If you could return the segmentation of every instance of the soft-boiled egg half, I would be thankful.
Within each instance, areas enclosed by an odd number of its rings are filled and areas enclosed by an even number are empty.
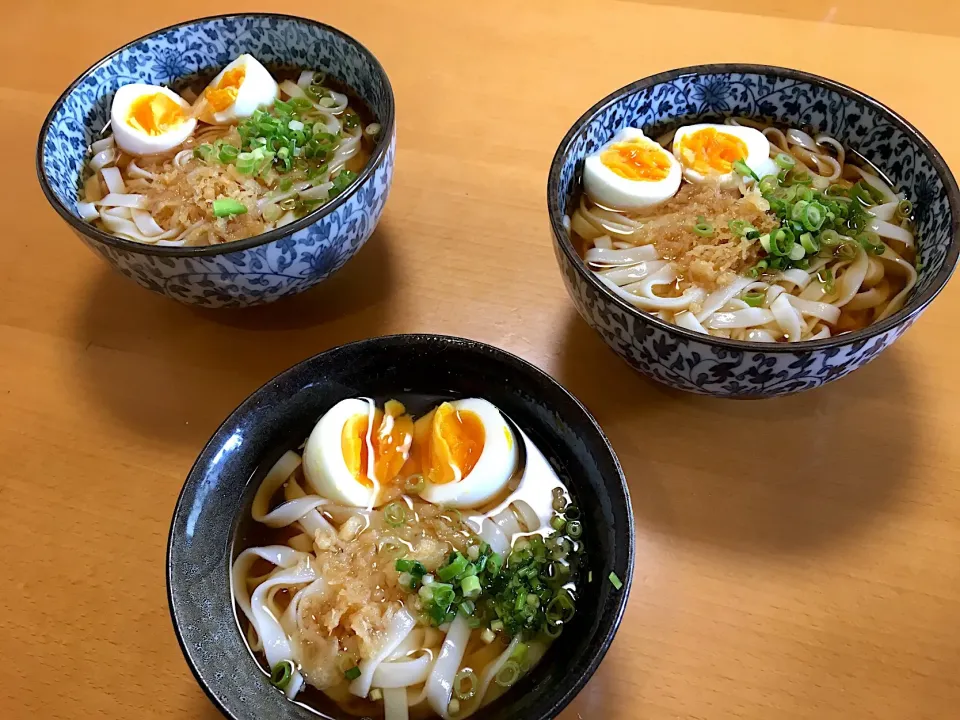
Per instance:
[[[380,484],[388,482],[395,478],[408,459],[413,439],[414,423],[401,403],[392,400],[387,402],[381,412],[370,400],[348,399],[338,403],[319,420],[308,438],[303,455],[303,466],[306,479],[320,495],[344,505],[356,507],[369,507],[375,504]]]
[[[667,150],[635,128],[624,128],[613,139],[584,160],[583,180],[586,193],[597,204],[616,210],[637,210],[655,206],[671,198],[679,189],[682,175],[680,166],[677,161]]]
[[[710,182],[727,189],[739,186],[741,177],[732,166],[736,161],[741,160],[760,178],[771,174],[776,175],[778,170],[775,163],[769,156],[770,144],[761,131],[748,127],[706,123],[680,127],[675,134],[672,147],[674,155],[682,167],[684,177],[691,183],[699,184]]]
[[[517,440],[498,409],[487,400],[472,398],[449,402],[444,402],[433,411],[417,420],[414,431],[414,451],[410,464],[416,464],[426,483],[419,496],[430,503],[457,508],[473,508],[490,501],[503,491],[514,472],[518,461]]]
[[[148,155],[169,151],[182,144],[194,131],[197,122],[191,115],[191,106],[177,94],[164,87],[146,84],[134,83],[119,88],[114,96],[111,108],[111,125],[116,144],[126,153],[136,156]]]
[[[279,86],[270,73],[259,61],[249,54],[243,54],[226,66],[210,83],[198,99],[195,108],[195,114],[202,122],[218,125],[229,124],[239,119],[248,118],[259,108],[272,105],[279,96]]]

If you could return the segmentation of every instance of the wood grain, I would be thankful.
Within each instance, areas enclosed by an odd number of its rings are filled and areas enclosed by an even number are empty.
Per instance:
[[[399,147],[394,188],[383,221],[370,243],[338,276],[310,293],[274,306],[241,312],[202,312],[156,297],[109,272],[47,206],[33,175],[34,143],[43,117],[61,90],[90,63],[135,36],[196,15],[266,8],[253,0],[113,4],[105,6],[37,0],[9,7],[0,32],[0,128],[7,171],[0,176],[5,211],[0,286],[0,533],[6,557],[5,591],[0,596],[0,642],[8,671],[0,689],[0,716],[7,718],[217,718],[218,714],[191,678],[171,630],[164,589],[164,548],[169,519],[183,478],[206,439],[235,404],[272,375],[309,355],[346,341],[392,332],[443,331],[493,343],[544,366],[585,402],[605,428],[622,459],[633,496],[638,544],[635,584],[625,621],[606,662],[562,718],[938,720],[957,717],[960,699],[960,465],[956,314],[960,309],[960,286],[951,285],[898,345],[850,378],[800,397],[764,402],[723,402],[672,393],[635,375],[575,316],[552,257],[545,205],[546,172],[556,145],[573,120],[597,99],[629,81],[671,67],[709,61],[770,62],[822,73],[872,94],[916,123],[955,168],[960,166],[954,69],[960,59],[960,18],[935,0],[862,4],[850,0],[796,5],[744,2],[577,3],[570,0],[468,4],[390,0],[332,4],[272,3],[269,9],[311,15],[354,34],[383,61],[397,94]],[[833,22],[818,22],[820,5],[834,9]]]

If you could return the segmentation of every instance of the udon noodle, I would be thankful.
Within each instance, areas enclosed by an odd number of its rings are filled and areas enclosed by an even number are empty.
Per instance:
[[[902,308],[916,282],[916,242],[911,203],[875,171],[833,137],[742,119],[729,119],[717,128],[750,128],[761,131],[769,144],[761,164],[773,168],[770,174],[757,178],[743,157],[722,167],[738,174],[733,187],[723,187],[690,171],[695,155],[678,151],[673,132],[656,140],[677,155],[685,178],[675,196],[640,210],[614,210],[583,191],[568,223],[589,267],[608,290],[631,305],[691,331],[730,339],[765,342],[798,341],[827,338],[883,320]]]
[[[442,403],[414,422],[403,405],[391,399],[380,410],[370,399],[344,400],[320,419],[301,452],[287,451],[263,478],[252,504],[252,519],[265,529],[263,543],[241,550],[232,567],[233,592],[252,651],[264,659],[273,684],[290,698],[321,708],[325,696],[353,715],[399,720],[414,717],[466,718],[506,691],[534,666],[574,614],[582,530],[577,507],[545,457],[526,435],[504,420],[493,404],[477,399]]]
[[[279,83],[255,59],[242,55],[234,64],[247,59],[246,75],[219,74],[209,85],[191,85],[179,95],[164,87],[135,84],[118,89],[105,135],[91,145],[83,176],[77,208],[81,218],[118,237],[155,246],[208,246],[250,237],[288,224],[339,196],[355,179],[368,160],[381,128],[378,123],[365,121],[366,107],[327,81],[323,73],[311,71],[278,73]],[[237,87],[218,87],[232,79]]]

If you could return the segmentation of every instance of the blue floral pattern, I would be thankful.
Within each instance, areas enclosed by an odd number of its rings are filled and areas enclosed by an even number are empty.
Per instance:
[[[756,66],[708,66],[668,72],[621,89],[590,110],[579,120],[558,148],[548,181],[548,202],[556,241],[555,252],[568,291],[582,317],[633,367],[655,379],[682,390],[728,397],[765,397],[788,394],[818,386],[841,377],[873,359],[904,332],[949,279],[959,257],[956,237],[960,213],[960,191],[941,157],[920,134],[880,104],[843,86],[795,71]],[[916,204],[920,270],[917,286],[906,308],[892,318],[854,334],[798,346],[743,343],[701,336],[667,324],[643,312],[630,308],[602,288],[576,255],[562,221],[577,190],[583,159],[625,126],[635,126],[656,132],[668,126],[728,116],[746,116],[811,127],[830,134],[877,165]]]
[[[305,290],[336,272],[354,255],[372,234],[384,209],[392,179],[396,139],[393,125],[394,101],[388,78],[372,55],[356,41],[327,26],[304,19],[279,15],[254,14],[208,18],[168,28],[129,44],[89,70],[64,95],[50,113],[40,138],[38,165],[45,192],[84,243],[137,284],[187,303],[210,307],[241,306],[268,302]],[[351,87],[363,98],[385,129],[368,168],[356,183],[327,209],[291,225],[288,232],[275,231],[268,242],[240,241],[233,252],[228,244],[209,254],[184,252],[174,248],[153,248],[123,241],[106,242],[76,217],[77,187],[87,148],[105,126],[113,92],[130,81],[167,85],[182,77],[202,71],[218,69],[241,53],[251,53],[265,63],[322,69]]]

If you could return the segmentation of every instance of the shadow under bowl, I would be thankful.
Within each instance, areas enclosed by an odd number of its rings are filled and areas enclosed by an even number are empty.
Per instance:
[[[809,73],[765,65],[715,64],[682,68],[647,77],[611,93],[579,118],[561,141],[550,168],[547,190],[548,210],[554,237],[554,250],[567,289],[579,313],[615,352],[641,373],[677,389],[721,397],[748,398],[774,397],[811,389],[843,377],[878,356],[911,326],[951,277],[960,253],[957,236],[960,219],[960,189],[941,155],[921,133],[893,111],[872,98],[847,86]],[[624,127],[667,129],[678,125],[722,120],[727,117],[749,117],[827,133],[871,162],[914,202],[919,246],[918,281],[904,307],[892,316],[860,330],[820,340],[791,343],[761,343],[723,339],[686,330],[632,306],[609,291],[585,265],[571,241],[566,220],[579,198],[583,161]]]
[[[37,149],[37,172],[45,197],[78,237],[117,271],[146,288],[185,303],[207,307],[237,307],[266,303],[307,290],[340,269],[370,237],[383,212],[392,180],[395,146],[395,102],[390,82],[381,64],[362,44],[334,28],[309,19],[277,14],[252,13],[206,17],[165,28],[128,43],[90,67],[59,97],[42,126]],[[119,87],[134,82],[168,86],[189,75],[218,70],[243,53],[249,53],[265,64],[322,70],[348,86],[365,102],[383,128],[370,160],[355,182],[334,200],[286,226],[247,239],[206,247],[173,247],[153,246],[116,237],[81,220],[76,209],[80,179],[88,148],[107,124],[112,97]]]
[[[300,445],[321,415],[338,401],[356,396],[445,398],[482,397],[492,402],[529,435],[559,472],[582,511],[586,561],[582,572],[592,572],[592,582],[579,583],[578,611],[540,663],[512,689],[481,712],[485,720],[545,720],[558,714],[586,684],[608,650],[626,607],[634,563],[634,531],[632,511],[624,476],[609,442],[585,408],[552,378],[523,360],[488,345],[460,338],[432,335],[399,335],[362,341],[328,350],[291,368],[257,390],[231,414],[207,444],[189,474],[176,506],[169,537],[167,564],[168,596],[174,627],[185,657],[202,688],[225,715],[234,720],[260,720],[264,718],[316,718],[312,711],[289,701],[271,685],[240,634],[230,586],[230,566],[241,548],[253,497],[261,479],[281,454]],[[624,582],[618,591],[607,579],[612,571]],[[326,717],[351,718],[333,709]]]

